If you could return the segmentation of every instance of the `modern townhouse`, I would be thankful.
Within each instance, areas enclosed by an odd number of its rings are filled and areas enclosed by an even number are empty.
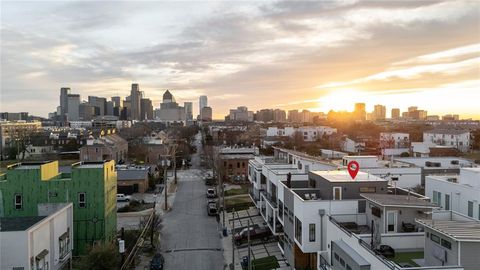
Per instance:
[[[432,142],[439,145],[453,147],[457,149],[462,152],[467,152],[471,147],[471,133],[467,130],[445,129],[437,129],[433,130],[427,131],[423,133],[423,142]]]
[[[382,160],[375,156],[345,156],[340,160],[333,161],[338,164],[339,168],[346,168],[346,167],[350,161],[355,161],[359,164],[360,170],[382,178],[388,180],[390,185],[405,188],[413,188],[422,183],[422,169],[411,164],[391,159],[389,160]]]
[[[421,182],[422,186],[425,186],[425,177],[429,175],[442,174],[459,174],[461,168],[466,168],[479,167],[473,161],[457,157],[407,157],[405,158],[393,158],[394,161],[409,164],[421,168]]]
[[[31,216],[0,218],[0,269],[22,269],[26,270],[43,269],[49,269],[53,270],[62,269],[68,269],[72,259],[73,235],[73,210],[72,203],[47,203],[45,204],[38,204],[38,215]]]
[[[476,219],[480,220],[480,168],[461,168],[459,174],[449,175],[431,175],[426,177],[425,184],[425,194],[431,198],[438,206],[446,210],[452,210]]]

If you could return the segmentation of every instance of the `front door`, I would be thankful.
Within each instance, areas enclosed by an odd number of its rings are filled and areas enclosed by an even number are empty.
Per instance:
[[[341,200],[342,198],[342,188],[340,187],[333,187],[333,200]]]
[[[397,211],[387,211],[387,233],[393,233],[397,232]]]

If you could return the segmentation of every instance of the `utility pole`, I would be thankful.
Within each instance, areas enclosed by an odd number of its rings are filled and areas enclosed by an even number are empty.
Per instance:
[[[164,164],[164,187],[165,201],[164,210],[167,211],[168,207],[168,202],[167,191],[168,187],[167,170],[167,163],[168,163],[166,159],[163,160]]]
[[[232,258],[232,268],[230,269],[234,270],[235,268],[235,232],[234,234],[235,230],[235,210],[233,207],[232,216],[233,214],[232,225]]]
[[[248,249],[248,270],[249,270],[253,269],[251,267],[251,256],[250,258],[251,253],[250,236],[250,218],[247,223],[248,232],[247,233]]]
[[[177,184],[177,176],[176,159],[176,146],[178,145],[174,144],[173,147],[172,152],[173,150],[172,156],[173,160],[174,172],[174,183]]]

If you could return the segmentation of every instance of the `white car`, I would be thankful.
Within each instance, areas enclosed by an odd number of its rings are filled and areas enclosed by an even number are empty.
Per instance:
[[[131,200],[131,196],[123,194],[117,194],[117,202],[129,202]]]

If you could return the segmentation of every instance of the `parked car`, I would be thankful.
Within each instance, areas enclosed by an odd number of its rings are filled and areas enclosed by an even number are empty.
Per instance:
[[[164,268],[164,258],[161,254],[157,253],[156,253],[150,262],[150,270],[163,270]]]
[[[255,228],[251,227],[249,228],[245,228],[241,231],[235,234],[234,237],[236,245],[240,245],[248,240],[248,232],[250,229],[250,240],[261,239],[266,240],[272,235],[270,230],[267,228]]]
[[[117,194],[117,202],[129,202],[131,200],[131,196],[123,194]]]
[[[215,201],[209,201],[207,204],[207,214],[210,216],[214,216],[218,215],[218,213],[217,202]]]
[[[216,196],[216,192],[215,189],[212,188],[208,188],[206,194],[207,198],[216,198],[217,194]]]
[[[212,186],[217,184],[217,182],[215,178],[210,176],[207,176],[205,179],[205,184],[208,186]]]

